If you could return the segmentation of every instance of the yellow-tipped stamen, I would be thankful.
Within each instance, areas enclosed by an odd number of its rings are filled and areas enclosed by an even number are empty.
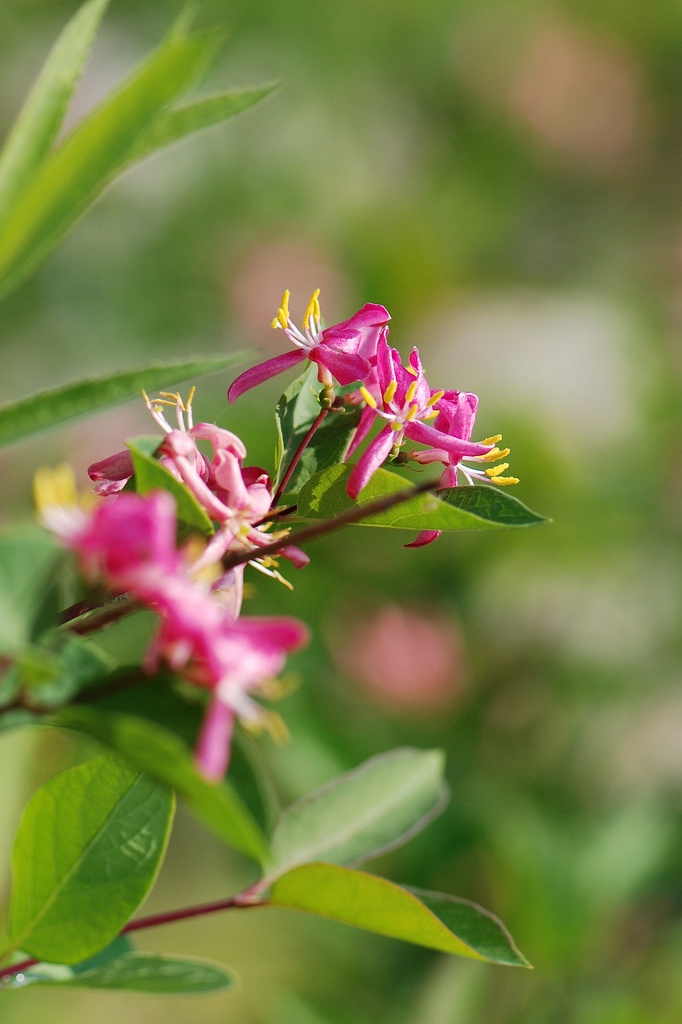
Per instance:
[[[405,418],[407,422],[411,422],[415,417],[418,411],[418,407],[416,403],[410,406],[410,408]]]
[[[418,384],[418,380],[414,380],[407,389],[405,397],[407,402],[412,402],[414,398],[417,388]]]
[[[418,377],[419,373],[420,372],[411,365],[409,365],[405,367],[405,368],[408,372],[412,374],[413,376]]]
[[[311,297],[306,310],[303,321],[303,328],[305,329],[311,319],[319,324],[320,318],[320,310],[318,298],[321,289],[317,289]]]
[[[503,463],[499,465],[485,470],[485,473],[489,478],[493,479],[506,471],[509,467],[509,463]]]
[[[289,320],[289,303],[290,293],[288,289],[284,291],[280,308],[280,312],[282,312],[285,318]]]
[[[502,435],[498,434],[491,437],[486,438],[480,443],[486,445],[490,445],[490,444],[494,445],[498,443],[502,440]]]
[[[500,449],[496,447],[491,450],[491,451],[484,455],[477,457],[477,460],[483,462],[493,462],[506,457],[510,454],[510,448]]]
[[[288,319],[283,309],[279,309],[276,317],[277,325],[273,320],[273,326],[280,326],[283,330],[288,328]]]
[[[268,733],[273,741],[278,744],[282,744],[289,741],[290,737],[290,733],[284,721],[280,715],[275,712],[269,711],[264,713],[260,724]]]
[[[400,421],[396,420],[397,421],[393,421],[390,425],[392,430],[397,432],[401,430],[403,425]]]
[[[383,394],[383,399],[386,404],[390,403],[393,399],[395,395],[397,388],[397,382],[394,380],[392,380],[387,387]]]
[[[427,401],[427,406],[431,407],[437,403],[444,395],[446,391],[442,390],[434,393]]]
[[[171,400],[162,404],[172,405],[180,408],[184,412],[186,411],[181,396],[178,392],[174,393],[164,392],[166,391],[160,391],[159,393],[162,397]]]
[[[439,414],[439,411],[435,409],[432,409],[428,414],[421,418],[425,420],[431,419],[435,417]]]
[[[63,463],[54,468],[44,467],[39,468],[35,473],[33,486],[34,498],[37,509],[41,512],[50,507],[63,507],[76,506],[78,502],[74,472],[70,465]]]
[[[519,483],[519,479],[514,477],[497,477],[492,480],[492,482],[498,485],[511,485]]]
[[[142,388],[141,391],[142,396],[144,401],[147,406],[150,406],[151,404],[149,397],[144,388]]]
[[[371,394],[364,385],[361,385],[359,390],[364,400],[370,408],[377,409],[377,402]]]

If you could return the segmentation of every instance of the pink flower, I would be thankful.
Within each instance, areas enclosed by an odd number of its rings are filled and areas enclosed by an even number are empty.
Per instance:
[[[382,335],[379,339],[377,353],[377,374],[379,401],[365,388],[360,389],[368,407],[374,410],[374,414],[389,422],[370,444],[352,470],[347,485],[348,495],[354,500],[392,451],[397,451],[406,437],[421,444],[436,445],[457,457],[485,455],[491,447],[453,436],[423,422],[435,414],[437,405],[444,395],[444,391],[432,391],[425,377],[416,347],[410,356],[408,368],[402,365],[397,350],[389,347],[386,336]],[[370,426],[365,422],[363,426],[366,432]]]
[[[348,320],[322,330],[318,289],[312,296],[305,314],[302,329],[297,328],[290,317],[288,308],[289,292],[285,291],[280,309],[272,324],[273,328],[281,328],[296,349],[268,360],[244,372],[231,385],[226,395],[231,404],[241,395],[253,387],[289,369],[306,358],[318,364],[320,382],[331,389],[335,379],[343,386],[366,378],[370,373],[380,332],[391,317],[384,307],[376,304],[366,304]]]

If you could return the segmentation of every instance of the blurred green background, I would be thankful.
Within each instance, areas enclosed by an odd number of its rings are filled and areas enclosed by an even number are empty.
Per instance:
[[[513,0],[344,0],[338,3],[201,0],[199,21],[229,28],[229,41],[208,88],[281,80],[280,91],[240,119],[151,160],[111,189],[46,265],[0,307],[2,400],[85,375],[162,358],[256,346],[273,355],[283,342],[268,326],[286,286],[297,318],[318,286],[327,324],[346,318],[365,301],[384,303],[392,314],[391,340],[405,355],[418,343],[432,385],[475,391],[481,399],[476,436],[503,432],[520,498],[555,521],[532,531],[443,537],[427,550],[402,551],[407,535],[358,529],[317,544],[292,596],[259,576],[248,611],[297,613],[313,625],[314,642],[293,664],[301,686],[280,708],[293,734],[287,748],[260,741],[285,802],[378,751],[405,743],[447,748],[452,801],[443,818],[376,868],[396,880],[466,896],[499,913],[536,969],[532,973],[460,961],[287,912],[236,913],[144,933],[142,948],[209,955],[236,967],[244,988],[204,999],[11,991],[3,996],[3,1024],[114,1022],[193,1021],[271,1024],[677,1024],[682,1017],[682,814],[681,569],[682,13],[676,0]],[[37,464],[68,457],[80,472],[150,426],[141,402],[0,453],[4,521],[30,515],[30,480]],[[5,0],[0,7],[0,124],[8,128],[53,39],[78,4],[60,0]],[[180,7],[174,0],[113,0],[76,104],[81,114],[160,38]],[[149,911],[220,896],[244,883],[249,870],[182,813]],[[2,737],[0,852],[6,865],[18,812],[30,790],[74,756],[71,739],[31,731]],[[228,409],[223,378],[199,384],[195,412],[242,433],[253,462],[271,466],[278,381]]]

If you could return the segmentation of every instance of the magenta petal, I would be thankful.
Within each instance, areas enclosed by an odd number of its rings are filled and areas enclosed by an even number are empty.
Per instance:
[[[272,617],[241,617],[234,626],[234,631],[248,638],[254,645],[262,647],[266,651],[274,649],[281,649],[285,651],[292,651],[298,649],[308,642],[310,634],[308,628],[299,620],[285,616],[276,616]]]
[[[395,437],[395,433],[389,425],[382,430],[368,447],[352,470],[347,483],[347,492],[350,498],[355,500],[377,470],[382,464],[392,449]]]
[[[96,481],[125,481],[133,475],[134,469],[131,452],[127,449],[88,466],[88,474],[91,480]]]
[[[326,330],[322,333],[321,343],[326,347],[330,347],[337,351],[344,352],[350,354],[357,354],[362,339],[362,335],[359,331],[348,329],[341,330],[337,327],[333,327]]]
[[[386,308],[381,305],[372,303],[366,303],[363,307],[354,314],[349,320],[336,325],[336,329],[350,327],[355,329],[372,327],[385,325],[391,318]]]
[[[223,778],[228,767],[234,722],[234,711],[213,695],[202,724],[195,754],[195,762],[202,775],[210,781],[217,782]]]
[[[423,546],[433,542],[441,535],[442,531],[438,530],[423,530],[418,535],[411,543],[402,546],[406,548],[415,548]]]
[[[484,455],[490,451],[493,446],[463,440],[459,438],[450,436],[432,427],[420,422],[409,422],[404,425],[405,435],[414,441],[442,449],[460,458]]]
[[[227,393],[228,401],[232,403],[245,392],[265,381],[291,368],[306,357],[302,350],[295,349],[268,360],[246,371],[236,378],[230,386]]]
[[[369,361],[358,355],[339,352],[325,345],[319,345],[310,351],[309,358],[329,370],[341,386],[346,386],[355,381],[364,380],[372,370]]]
[[[308,565],[310,560],[309,556],[299,548],[293,545],[288,545],[280,549],[279,554],[290,561],[296,569],[301,569]]]

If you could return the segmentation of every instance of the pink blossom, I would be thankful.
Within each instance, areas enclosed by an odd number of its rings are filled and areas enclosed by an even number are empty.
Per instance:
[[[380,332],[391,317],[383,306],[367,303],[348,320],[323,330],[321,326],[321,316],[318,298],[319,290],[313,294],[305,314],[302,329],[297,328],[290,317],[288,305],[289,291],[284,293],[281,307],[272,323],[273,327],[282,329],[296,348],[266,361],[244,372],[230,386],[227,396],[231,403],[248,390],[307,359],[318,364],[320,382],[331,389],[335,380],[343,386],[364,379],[370,374]]]

